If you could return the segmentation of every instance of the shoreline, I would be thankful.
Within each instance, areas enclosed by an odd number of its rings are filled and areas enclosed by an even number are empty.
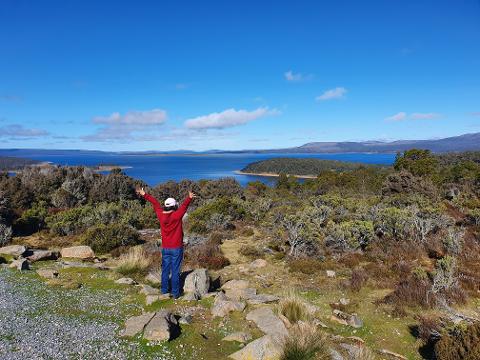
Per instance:
[[[244,172],[240,170],[236,170],[233,172],[239,175],[257,176],[266,177],[279,177],[280,175],[281,174],[271,173],[258,173]],[[292,176],[296,178],[303,179],[316,179],[317,177],[318,176],[310,175],[303,175],[287,174],[288,176]]]

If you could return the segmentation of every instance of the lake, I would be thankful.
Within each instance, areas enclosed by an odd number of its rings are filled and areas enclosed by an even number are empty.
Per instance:
[[[127,175],[144,181],[151,186],[170,180],[179,181],[183,179],[199,180],[204,179],[216,179],[224,177],[234,177],[240,184],[245,185],[251,181],[259,180],[270,185],[275,182],[274,178],[236,174],[235,171],[243,168],[249,163],[276,157],[313,158],[365,163],[370,164],[391,165],[395,158],[395,154],[362,153],[328,154],[254,154],[250,153],[232,154],[172,155],[130,155],[105,153],[49,154],[44,153],[36,155],[32,150],[21,155],[18,153],[12,156],[22,156],[37,160],[50,162],[62,165],[81,165],[92,166],[100,164],[114,164],[119,166],[132,167],[123,170]]]

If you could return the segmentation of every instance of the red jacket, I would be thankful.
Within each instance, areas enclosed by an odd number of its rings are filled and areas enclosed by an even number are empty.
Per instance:
[[[173,249],[183,247],[183,231],[182,220],[191,201],[191,197],[187,197],[178,209],[169,213],[165,213],[159,202],[150,194],[145,194],[144,198],[152,204],[160,224],[162,239],[162,247],[166,249]]]

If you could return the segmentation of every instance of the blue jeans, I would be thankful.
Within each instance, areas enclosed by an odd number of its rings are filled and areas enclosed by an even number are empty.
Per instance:
[[[174,298],[178,298],[180,295],[180,274],[183,257],[183,248],[167,249],[162,249],[162,263],[161,286],[161,290],[163,294],[169,293],[169,280],[171,274],[171,292]]]

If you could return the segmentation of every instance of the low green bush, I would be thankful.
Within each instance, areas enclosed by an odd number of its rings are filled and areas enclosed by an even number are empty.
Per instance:
[[[121,224],[111,224],[109,225],[99,225],[89,229],[82,236],[82,242],[92,248],[96,253],[106,253],[118,247],[135,245],[139,243],[139,234],[135,229],[127,225]]]

